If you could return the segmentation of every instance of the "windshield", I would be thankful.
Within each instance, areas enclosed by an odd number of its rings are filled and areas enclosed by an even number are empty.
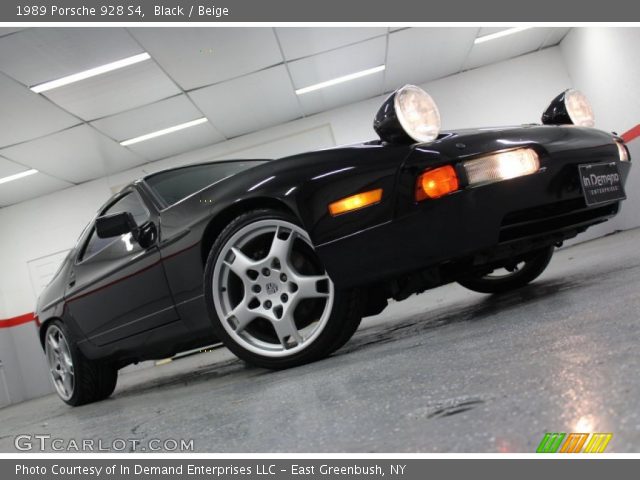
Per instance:
[[[146,182],[163,201],[169,206],[174,204],[200,190],[223,179],[266,162],[266,160],[248,160],[246,161],[239,161],[202,164],[157,173],[146,178]]]

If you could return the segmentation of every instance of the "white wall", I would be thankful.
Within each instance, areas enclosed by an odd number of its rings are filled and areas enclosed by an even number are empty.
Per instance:
[[[196,151],[159,161],[119,174],[87,183],[0,210],[0,266],[0,288],[5,302],[0,304],[0,318],[6,318],[33,311],[35,299],[30,283],[27,261],[72,247],[81,230],[111,193],[111,188],[121,186],[145,173],[168,167],[215,158],[249,155],[281,156],[300,152],[300,148],[320,148],[333,144],[347,144],[373,139],[372,119],[384,97],[379,97],[238,138]],[[423,85],[432,95],[440,107],[444,129],[539,122],[540,114],[553,97],[572,85],[559,48],[555,47],[507,61],[459,74]],[[7,367],[20,370],[25,379],[37,377],[39,384],[35,387],[17,389],[12,395],[14,401],[36,395],[40,391],[44,360],[33,353],[37,342],[34,335],[29,346],[18,350],[19,364]],[[28,342],[21,336],[20,342]]]
[[[7,329],[4,334],[0,330],[0,361],[3,363],[0,366],[0,407],[5,406],[16,401],[15,398],[19,399],[24,397],[23,390],[23,386],[24,382],[21,378],[19,369],[13,368],[9,368],[18,364],[18,360],[15,354],[15,350],[13,337]]]
[[[585,93],[592,103],[596,120],[596,127],[608,131],[613,131],[622,134],[640,123],[640,54],[638,50],[640,43],[640,28],[597,28],[573,28],[560,45],[563,58],[573,86]],[[640,225],[640,171],[635,164],[626,186],[627,199],[619,215],[611,221],[590,230],[582,238],[593,238],[615,230],[629,229]],[[640,160],[640,138],[628,144],[633,159]]]

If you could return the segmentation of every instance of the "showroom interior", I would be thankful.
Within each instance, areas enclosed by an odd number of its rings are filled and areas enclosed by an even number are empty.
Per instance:
[[[273,158],[376,139],[371,120],[389,92],[409,83],[425,88],[439,106],[443,130],[536,123],[553,97],[572,87],[588,96],[596,116],[596,128],[625,136],[632,159],[640,156],[640,104],[638,46],[640,29],[597,27],[529,27],[501,36],[510,27],[371,27],[181,28],[0,28],[0,305],[0,414],[38,400],[40,408],[53,403],[57,412],[69,411],[54,398],[33,314],[36,299],[82,231],[106,199],[137,178],[166,168],[206,161],[241,158]],[[640,227],[640,173],[633,168],[626,187],[627,200],[618,216],[571,241],[569,245]],[[156,389],[164,367],[180,372],[179,361],[129,366],[120,376],[147,374],[155,379],[144,388]],[[110,402],[113,416],[137,401],[135,390],[119,396],[117,389]],[[121,65],[67,84],[48,83],[116,62]],[[393,305],[394,316],[416,316],[413,306]],[[189,366],[213,370],[218,367],[204,358]],[[234,361],[229,355],[218,365],[224,373]],[[367,318],[359,329],[368,329]],[[239,369],[241,379],[249,374]]]

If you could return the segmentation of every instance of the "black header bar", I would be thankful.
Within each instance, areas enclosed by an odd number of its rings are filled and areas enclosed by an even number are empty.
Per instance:
[[[610,0],[606,2],[580,2],[576,0],[447,0],[438,2],[431,0],[230,0],[1,0],[0,5],[0,22],[191,22],[263,22],[267,23],[284,22],[453,22],[562,22],[566,23],[585,22],[636,22],[640,20],[640,3],[627,0]]]

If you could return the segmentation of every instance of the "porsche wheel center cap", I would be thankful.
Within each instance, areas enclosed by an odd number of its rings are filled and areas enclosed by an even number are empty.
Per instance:
[[[270,282],[265,285],[265,289],[268,295],[273,295],[277,293],[279,289],[277,284],[272,282]]]

